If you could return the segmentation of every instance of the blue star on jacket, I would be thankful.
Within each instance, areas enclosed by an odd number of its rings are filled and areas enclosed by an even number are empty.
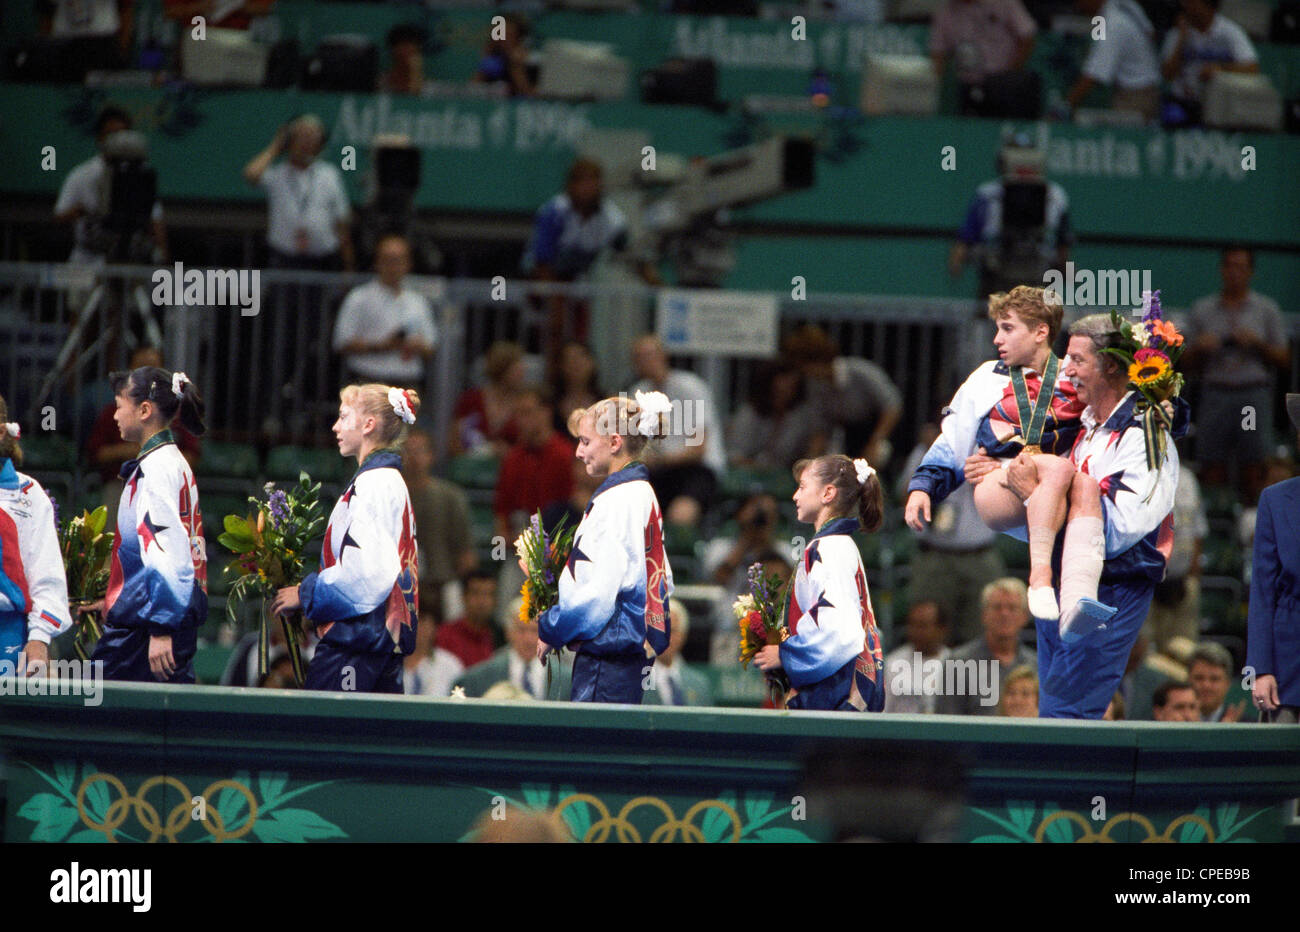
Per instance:
[[[355,491],[355,483],[350,484],[340,499],[344,503],[349,503],[354,495]]]
[[[808,544],[804,554],[805,562],[805,573],[811,573],[813,564],[817,562],[821,562],[821,558],[818,545],[819,541],[815,539]]]
[[[580,550],[580,541],[575,540],[566,564],[566,568],[576,580],[576,563],[580,560],[591,562],[589,557]]]
[[[139,481],[144,475],[141,467],[133,463],[134,469],[134,474],[127,484],[130,491],[128,502],[132,502],[136,493]]]
[[[345,532],[340,548],[338,560],[341,563],[346,551],[349,546],[360,549],[359,544],[350,536],[350,526]]]
[[[1122,470],[1104,478],[1098,483],[1100,491],[1113,503],[1116,499],[1118,492],[1123,491],[1133,492],[1134,490],[1126,485],[1123,481],[1124,472]]]
[[[146,553],[150,542],[163,549],[157,539],[157,535],[162,531],[168,530],[167,526],[156,525],[152,520],[147,511],[137,529],[141,542],[142,551]]]
[[[806,615],[812,619],[814,623],[817,623],[817,616],[819,609],[825,607],[834,608],[835,606],[829,602],[824,592],[818,600],[808,611]]]

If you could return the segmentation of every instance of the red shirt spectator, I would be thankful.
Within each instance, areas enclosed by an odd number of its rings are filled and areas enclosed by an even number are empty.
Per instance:
[[[521,391],[516,404],[516,416],[520,429],[520,442],[509,450],[502,462],[498,478],[494,503],[497,531],[503,536],[509,536],[513,529],[509,527],[510,516],[518,510],[530,514],[553,502],[567,499],[572,491],[572,463],[575,451],[575,442],[553,430],[552,411],[545,388],[535,387]]]
[[[497,646],[492,624],[495,611],[497,580],[489,573],[481,571],[470,574],[465,580],[464,587],[465,616],[439,628],[437,636],[437,647],[457,657],[467,669],[490,658]]]

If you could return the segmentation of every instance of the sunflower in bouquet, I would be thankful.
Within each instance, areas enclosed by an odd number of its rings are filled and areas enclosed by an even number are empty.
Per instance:
[[[748,570],[749,592],[742,594],[733,602],[732,609],[740,629],[740,662],[746,669],[759,651],[767,645],[783,643],[790,635],[784,619],[786,585],[776,574],[764,574],[762,564],[756,562]],[[783,670],[768,671],[766,676],[774,704],[779,706],[778,699],[787,693],[789,685]]]
[[[278,589],[299,584],[308,572],[307,550],[324,535],[325,517],[319,501],[320,483],[312,484],[307,473],[301,472],[297,486],[286,492],[269,483],[264,487],[265,498],[249,497],[255,512],[249,516],[225,515],[219,542],[236,555],[236,559],[226,566],[225,573],[236,577],[227,600],[227,616],[233,623],[238,606],[260,598],[259,675],[267,671],[271,618],[267,603]],[[300,687],[305,679],[301,656],[302,630],[301,612],[280,617],[296,682]]]
[[[1119,344],[1101,351],[1116,358],[1126,369],[1130,383],[1140,396],[1135,413],[1142,419],[1148,468],[1153,474],[1166,459],[1168,436],[1173,427],[1174,399],[1179,397],[1185,384],[1183,375],[1176,371],[1176,365],[1185,348],[1183,336],[1173,323],[1164,319],[1158,291],[1143,293],[1143,317],[1139,323],[1130,323],[1117,311],[1111,311],[1112,322],[1119,333]]]
[[[67,582],[67,589],[72,617],[77,620],[77,632],[74,639],[74,648],[80,660],[87,661],[102,631],[98,612],[82,610],[105,597],[110,573],[109,562],[115,534],[112,530],[107,530],[107,508],[101,506],[92,511],[86,511],[70,519],[60,530],[60,545]]]
[[[570,555],[575,528],[567,527],[567,518],[562,518],[552,534],[544,528],[539,512],[533,515],[529,524],[515,541],[515,550],[526,570],[526,577],[521,589],[520,621],[535,622],[538,616],[558,602],[558,581]]]

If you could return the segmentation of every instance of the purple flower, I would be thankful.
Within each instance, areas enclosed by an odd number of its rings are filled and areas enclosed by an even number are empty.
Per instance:
[[[554,577],[552,571],[548,568],[545,572],[545,581],[548,586],[554,585]]]
[[[281,490],[275,490],[270,493],[268,500],[270,514],[273,526],[279,529],[288,524],[290,517],[286,493]]]
[[[541,533],[540,522],[538,514],[534,513],[530,519],[530,526],[533,532],[539,534]]]
[[[1163,319],[1160,301],[1160,290],[1153,291],[1142,291],[1143,323],[1153,320],[1159,320]]]

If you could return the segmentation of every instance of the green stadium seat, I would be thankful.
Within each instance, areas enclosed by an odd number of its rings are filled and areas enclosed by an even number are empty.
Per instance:
[[[325,483],[348,481],[356,465],[338,455],[338,451],[296,446],[278,446],[271,449],[267,457],[266,472],[268,478],[277,481],[296,481],[301,471],[306,471],[313,481]]]
[[[466,489],[490,490],[495,488],[498,476],[500,463],[495,456],[466,455],[450,459],[447,465],[447,476],[448,480]]]
[[[49,432],[33,432],[25,432],[20,441],[23,453],[23,471],[31,473],[38,471],[75,471],[78,460],[77,447],[71,438]]]
[[[245,444],[214,442],[208,442],[203,444],[201,457],[196,472],[199,477],[215,477],[245,479],[256,479],[260,465],[258,453],[254,446]]]
[[[1027,543],[1013,538],[1005,534],[997,534],[996,539],[996,546],[1010,572],[1027,571],[1029,567],[1028,550]]]

